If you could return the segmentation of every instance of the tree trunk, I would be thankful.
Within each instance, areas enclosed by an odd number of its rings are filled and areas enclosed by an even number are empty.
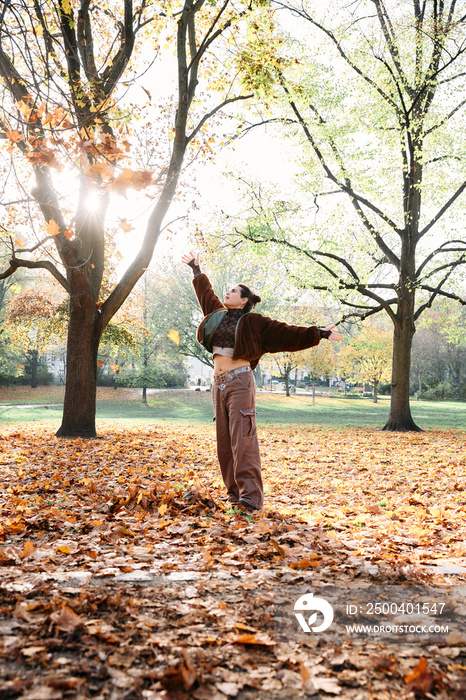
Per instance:
[[[312,402],[315,403],[315,378],[313,377],[312,394]]]
[[[143,404],[147,404],[147,387],[144,385],[142,388],[142,402]]]
[[[30,351],[31,363],[31,388],[37,388],[37,378],[38,356],[38,349],[34,349]]]
[[[373,384],[373,403],[377,403],[378,401],[378,394],[377,392],[378,382],[376,379]]]
[[[72,291],[70,299],[70,314],[67,347],[67,362],[64,407],[62,423],[56,434],[57,437],[76,437],[93,438],[97,437],[95,423],[97,380],[97,356],[101,333],[101,323],[100,314],[92,294],[84,292],[77,294]],[[86,276],[83,270],[82,277]]]
[[[409,312],[413,305],[401,304],[398,316],[398,323],[395,327],[393,349],[393,361],[391,391],[391,402],[389,418],[382,430],[389,431],[423,431],[415,423],[411,415],[409,395],[411,350],[414,331],[413,315]]]

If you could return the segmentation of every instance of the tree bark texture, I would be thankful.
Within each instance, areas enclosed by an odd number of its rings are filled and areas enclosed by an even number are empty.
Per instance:
[[[57,437],[80,437],[93,438],[97,437],[95,420],[97,383],[97,357],[102,328],[100,313],[94,297],[87,289],[84,270],[74,277],[80,277],[70,284],[72,291],[70,297],[70,314],[67,345],[67,367],[64,406],[62,423],[56,434]]]
[[[414,305],[414,297],[400,304],[400,306],[394,333],[390,412],[388,420],[382,430],[389,431],[399,431],[403,432],[414,431],[421,431],[414,421],[411,414],[409,388],[410,390],[410,371],[412,340],[415,332],[413,319]]]

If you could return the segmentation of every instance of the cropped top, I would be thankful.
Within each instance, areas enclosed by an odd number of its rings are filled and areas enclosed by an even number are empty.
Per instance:
[[[233,356],[234,348],[225,348],[218,346],[213,346],[212,351],[213,356],[218,355],[233,358]]]
[[[240,318],[244,315],[244,311],[241,309],[229,309],[213,335],[212,340],[212,344],[214,351],[219,348],[224,349],[229,348],[233,349],[235,344],[235,333],[237,324]],[[220,352],[216,354],[225,354]]]

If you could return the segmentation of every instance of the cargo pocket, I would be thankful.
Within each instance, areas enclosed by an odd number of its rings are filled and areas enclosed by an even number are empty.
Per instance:
[[[256,409],[247,409],[240,411],[242,415],[242,438],[253,437],[256,433]]]

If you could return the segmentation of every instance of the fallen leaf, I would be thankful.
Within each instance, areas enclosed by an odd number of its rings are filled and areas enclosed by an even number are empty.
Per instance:
[[[75,613],[70,607],[63,605],[61,609],[51,614],[50,618],[57,626],[61,630],[67,632],[72,632],[74,629],[82,624],[82,620],[80,616]]]
[[[339,695],[342,691],[342,687],[339,685],[337,680],[333,678],[326,678],[314,677],[307,682],[312,683],[312,684],[316,690],[321,690],[326,693],[335,695]]]
[[[21,559],[24,559],[32,555],[36,550],[36,548],[33,543],[29,540],[27,540],[25,544],[22,552],[20,555]]]

